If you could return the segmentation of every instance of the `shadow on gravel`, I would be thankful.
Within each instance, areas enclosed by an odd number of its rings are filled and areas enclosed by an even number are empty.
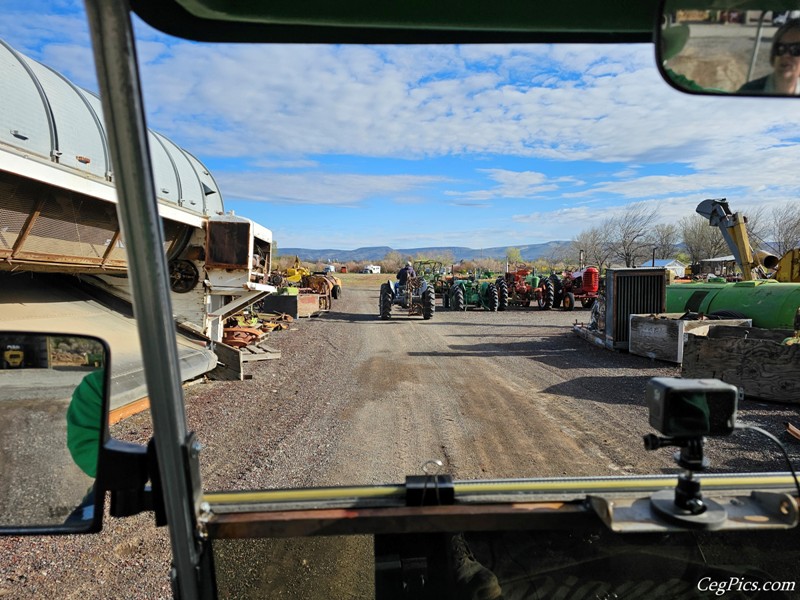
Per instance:
[[[343,313],[337,312],[335,313],[325,313],[313,318],[317,320],[328,321],[355,322],[360,322],[373,321],[377,322],[381,320],[379,314],[357,313]]]
[[[623,376],[615,375],[606,377],[577,377],[549,387],[543,390],[544,393],[566,396],[572,398],[577,398],[615,405],[624,405],[645,406],[645,391],[647,383],[650,379],[651,375],[633,376]]]
[[[494,357],[510,356],[525,357],[560,370],[583,369],[665,369],[675,368],[674,365],[656,362],[643,357],[598,349],[571,335],[550,335],[539,339],[526,339],[525,341],[489,342],[465,344],[452,344],[447,347],[451,350],[444,352],[430,351],[410,352],[409,356],[446,357],[458,357],[471,356]],[[475,337],[485,338],[485,336],[468,336]],[[527,337],[525,336],[506,336],[510,337]]]
[[[488,324],[484,322],[464,322],[444,321],[442,320],[436,321],[437,316],[434,316],[434,320],[430,321],[430,325],[451,326],[456,324],[459,328],[470,326],[488,328],[508,328],[523,329],[531,327],[536,328],[562,328],[565,330],[572,327],[571,325],[556,325],[549,323],[514,323],[492,324]]]

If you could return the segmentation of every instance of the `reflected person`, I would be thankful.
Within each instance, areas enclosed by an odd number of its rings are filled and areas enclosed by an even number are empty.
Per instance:
[[[774,71],[768,75],[746,83],[738,89],[739,93],[758,93],[784,95],[800,95],[800,19],[789,20],[776,31],[770,52],[770,63]]]

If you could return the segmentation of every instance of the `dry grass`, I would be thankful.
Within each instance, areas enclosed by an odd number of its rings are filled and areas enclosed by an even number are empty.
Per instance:
[[[378,290],[381,284],[396,277],[394,273],[371,274],[351,273],[336,273],[335,275],[342,280],[342,286],[345,293],[348,288],[357,289],[371,289]]]

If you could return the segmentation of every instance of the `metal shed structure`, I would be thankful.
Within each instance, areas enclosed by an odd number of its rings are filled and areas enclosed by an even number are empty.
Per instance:
[[[96,95],[77,86],[52,69],[21,54],[0,39],[0,142],[0,268],[47,271],[102,272],[123,271],[126,265],[125,252],[116,217],[114,175],[100,101]],[[224,212],[223,199],[214,178],[201,162],[161,134],[149,130],[149,143],[160,213],[164,220],[167,251],[179,249],[190,228],[202,228],[206,217]]]

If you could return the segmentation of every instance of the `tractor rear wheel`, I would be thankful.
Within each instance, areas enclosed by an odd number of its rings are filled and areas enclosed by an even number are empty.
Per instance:
[[[435,311],[435,294],[433,289],[429,287],[422,295],[423,311],[423,319],[428,320],[432,318]]]
[[[545,279],[542,284],[542,296],[538,300],[538,305],[541,310],[549,310],[553,308],[554,298],[553,282],[549,279]]]
[[[380,286],[379,307],[380,319],[387,320],[391,318],[391,312],[393,297],[392,290],[390,284],[385,283]]]
[[[498,309],[499,302],[498,291],[495,285],[491,283],[487,285],[486,294],[487,296],[486,301],[487,307],[489,311],[496,312]]]
[[[563,310],[568,311],[573,311],[575,304],[575,298],[573,292],[568,292],[563,295],[562,304]]]
[[[463,311],[465,308],[464,292],[462,286],[458,286],[454,288],[451,296],[450,307],[452,310],[459,311]]]
[[[498,294],[498,311],[504,311],[508,307],[509,301],[509,292],[507,283],[503,277],[497,279],[496,285]]]
[[[561,305],[563,297],[563,288],[561,279],[557,275],[553,274],[548,278],[552,283],[553,290],[554,294],[552,307],[557,308]]]

